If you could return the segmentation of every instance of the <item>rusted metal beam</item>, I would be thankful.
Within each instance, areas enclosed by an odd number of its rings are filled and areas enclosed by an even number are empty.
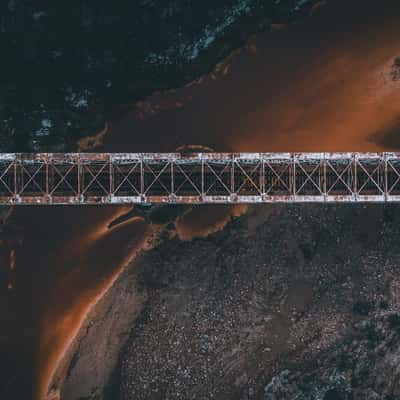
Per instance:
[[[187,204],[220,203],[327,202],[400,202],[400,153],[387,152],[383,153],[172,153],[17,153],[0,154],[0,204],[99,204],[178,203]]]

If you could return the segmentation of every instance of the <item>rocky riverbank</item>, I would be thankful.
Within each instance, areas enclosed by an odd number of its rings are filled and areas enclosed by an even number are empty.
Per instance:
[[[175,399],[179,398],[252,399],[394,399],[398,394],[397,356],[400,283],[400,247],[398,243],[400,212],[398,206],[310,206],[269,206],[254,208],[221,231],[207,237],[186,242],[173,238],[145,254],[130,268],[107,296],[109,307],[97,322],[96,335],[87,335],[85,347],[95,349],[107,341],[119,340],[106,326],[125,326],[120,344],[125,341],[129,329],[129,339],[118,355],[119,362],[106,382],[85,375],[85,391],[73,394],[74,378],[87,368],[106,365],[117,358],[115,354],[93,351],[84,354],[85,362],[71,364],[62,399],[70,400],[94,394],[105,399]]]

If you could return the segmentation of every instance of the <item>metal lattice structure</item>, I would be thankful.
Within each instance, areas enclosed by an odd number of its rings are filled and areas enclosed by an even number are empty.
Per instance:
[[[65,153],[43,153],[39,154],[0,154],[0,204],[88,204],[151,203],[251,203],[284,202],[400,202],[400,153],[200,153],[190,154],[168,153]]]

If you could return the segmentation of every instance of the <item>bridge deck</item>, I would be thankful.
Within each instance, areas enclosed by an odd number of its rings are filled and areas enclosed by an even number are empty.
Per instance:
[[[20,154],[0,154],[0,204],[94,204],[145,203],[226,203],[307,202],[400,202],[400,153],[199,153],[189,154],[167,153],[65,153]]]

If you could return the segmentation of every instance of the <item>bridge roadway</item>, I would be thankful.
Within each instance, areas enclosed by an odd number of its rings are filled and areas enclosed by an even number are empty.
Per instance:
[[[108,204],[145,203],[243,203],[294,202],[400,202],[400,153],[192,153],[188,154],[172,153],[39,153],[33,154],[0,154],[0,204]]]

